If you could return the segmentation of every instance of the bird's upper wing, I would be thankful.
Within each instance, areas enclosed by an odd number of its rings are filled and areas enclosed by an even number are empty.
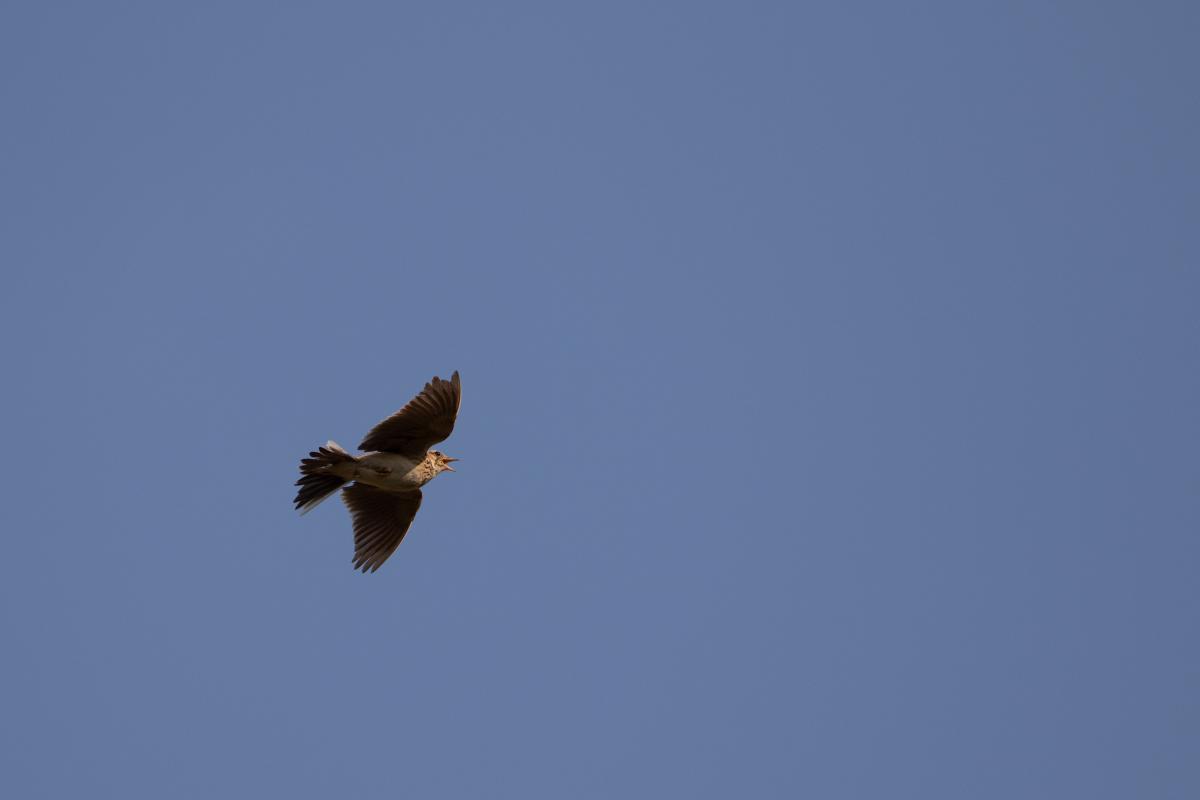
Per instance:
[[[459,374],[456,370],[449,381],[436,377],[426,384],[423,390],[399,411],[379,423],[368,433],[359,446],[359,450],[396,452],[418,459],[423,458],[429,447],[447,438],[453,430],[461,398],[461,386]]]
[[[354,569],[361,569],[364,573],[376,571],[396,549],[405,535],[422,501],[422,494],[419,490],[401,493],[390,492],[360,483],[356,483],[342,490],[343,499],[352,516],[355,542]]]

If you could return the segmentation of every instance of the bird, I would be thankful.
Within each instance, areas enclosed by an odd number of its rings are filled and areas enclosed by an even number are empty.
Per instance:
[[[374,573],[394,553],[407,532],[421,504],[423,486],[442,472],[455,472],[450,464],[459,460],[430,448],[451,436],[461,401],[461,381],[457,370],[448,381],[435,376],[405,406],[373,427],[359,445],[360,455],[353,455],[331,440],[302,459],[294,506],[303,515],[341,488],[343,500],[351,515],[354,535],[354,569]]]

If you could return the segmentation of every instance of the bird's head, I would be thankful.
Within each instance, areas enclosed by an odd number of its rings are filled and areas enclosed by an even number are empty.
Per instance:
[[[429,452],[436,474],[446,471],[455,471],[450,465],[450,463],[460,460],[456,458],[448,457],[439,451],[431,450]]]

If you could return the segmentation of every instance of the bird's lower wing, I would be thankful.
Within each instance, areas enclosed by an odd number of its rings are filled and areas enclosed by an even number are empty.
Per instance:
[[[378,569],[396,549],[405,535],[422,501],[421,491],[399,493],[386,491],[360,483],[356,483],[342,490],[342,497],[352,516],[355,543],[354,568],[372,572]]]

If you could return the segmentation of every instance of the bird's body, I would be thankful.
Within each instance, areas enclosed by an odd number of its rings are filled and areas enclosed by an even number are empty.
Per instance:
[[[332,466],[330,472],[347,481],[355,481],[389,491],[397,492],[418,490],[437,474],[436,455],[430,454],[418,461],[397,453],[376,451],[362,454],[353,462],[342,462]]]
[[[303,514],[340,489],[352,516],[355,538],[354,567],[365,571],[376,571],[398,546],[406,533],[422,501],[422,487],[443,471],[455,471],[448,465],[455,460],[429,447],[449,436],[455,423],[461,396],[460,376],[456,371],[448,381],[435,377],[403,408],[374,427],[359,446],[363,453],[355,457],[332,441],[312,452],[301,462],[295,506]]]

